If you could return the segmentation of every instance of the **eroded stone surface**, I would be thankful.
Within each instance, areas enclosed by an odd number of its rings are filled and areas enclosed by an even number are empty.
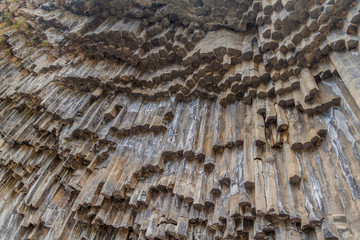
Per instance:
[[[360,239],[359,212],[360,194],[358,173],[360,169],[359,75],[359,41],[360,3],[348,0],[326,1],[275,1],[271,0],[235,1],[181,0],[129,1],[60,0],[51,2],[32,0],[1,2],[0,47],[0,177],[0,239]]]

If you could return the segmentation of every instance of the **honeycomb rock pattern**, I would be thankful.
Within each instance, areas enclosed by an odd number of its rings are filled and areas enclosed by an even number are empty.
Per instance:
[[[20,1],[0,1],[0,183],[0,239],[242,239],[360,239],[360,89],[360,51],[358,27],[360,23],[360,2],[353,0],[143,0],[88,0]]]

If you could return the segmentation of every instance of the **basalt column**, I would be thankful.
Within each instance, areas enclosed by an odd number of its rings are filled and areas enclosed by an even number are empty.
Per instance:
[[[0,0],[0,240],[37,239],[139,240],[190,239],[265,239],[289,240],[360,239],[360,47],[359,42],[360,2],[352,0],[27,0]]]

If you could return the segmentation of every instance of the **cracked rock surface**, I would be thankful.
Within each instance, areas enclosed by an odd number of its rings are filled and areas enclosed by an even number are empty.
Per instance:
[[[360,47],[359,43],[360,1],[349,0],[82,0],[0,0],[0,239],[149,239],[153,240],[176,239],[278,239],[307,239],[311,240],[336,239],[360,239]]]

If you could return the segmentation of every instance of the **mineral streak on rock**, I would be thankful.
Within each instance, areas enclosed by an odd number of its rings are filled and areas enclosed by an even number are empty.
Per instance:
[[[360,51],[358,27],[360,23],[360,2],[353,0],[158,0],[28,0],[0,0],[0,224],[0,239],[280,239],[360,239]]]

